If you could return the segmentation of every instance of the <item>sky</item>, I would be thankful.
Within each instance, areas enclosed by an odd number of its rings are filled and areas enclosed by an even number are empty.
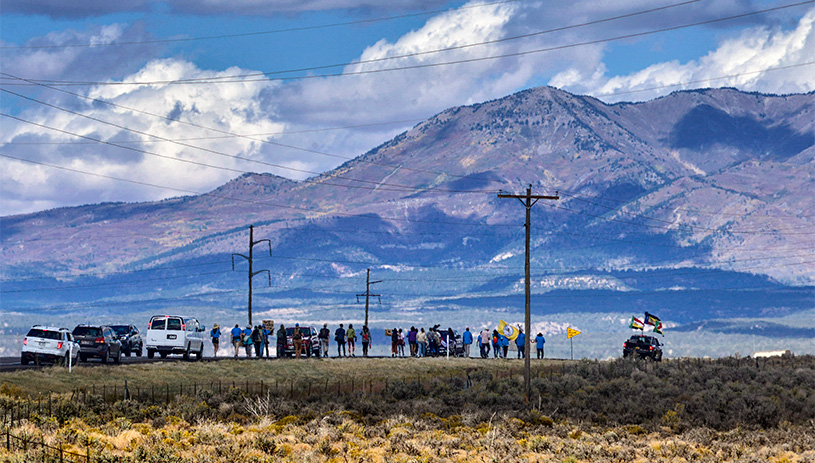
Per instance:
[[[2,0],[0,14],[0,217],[61,207],[111,201],[145,201],[207,192],[246,172],[267,172],[299,180],[325,172],[371,149],[445,109],[498,98],[544,84],[609,102],[649,100],[684,88],[723,87],[777,94],[815,91],[815,1],[710,0],[577,0],[573,1],[321,0],[83,0]]]

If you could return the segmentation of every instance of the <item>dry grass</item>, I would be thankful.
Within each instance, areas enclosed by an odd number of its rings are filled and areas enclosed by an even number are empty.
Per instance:
[[[743,431],[716,432],[702,429],[675,434],[667,428],[645,434],[629,432],[625,427],[589,427],[566,423],[556,423],[551,426],[531,424],[514,418],[496,417],[487,422],[472,421],[470,416],[439,417],[432,415],[421,417],[396,416],[368,426],[346,413],[332,412],[310,419],[293,416],[276,419],[266,417],[246,425],[210,421],[190,423],[176,417],[158,427],[148,424],[121,422],[94,427],[78,419],[55,429],[46,429],[28,424],[15,427],[12,431],[69,450],[84,454],[88,449],[102,461],[145,462],[386,462],[501,462],[505,461],[552,462],[768,462],[815,462],[815,434],[812,427],[797,427],[764,431]],[[43,461],[43,455],[36,450],[9,452],[0,449],[0,462]]]

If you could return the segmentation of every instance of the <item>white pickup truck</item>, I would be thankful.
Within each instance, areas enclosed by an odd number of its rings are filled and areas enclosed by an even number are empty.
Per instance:
[[[176,315],[155,315],[150,320],[146,334],[145,346],[148,358],[153,358],[156,352],[164,359],[170,354],[183,354],[184,359],[189,359],[191,354],[195,355],[197,359],[201,359],[203,354],[205,329],[196,318]]]

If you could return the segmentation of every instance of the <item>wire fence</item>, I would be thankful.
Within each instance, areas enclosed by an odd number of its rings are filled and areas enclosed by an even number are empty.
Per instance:
[[[6,452],[14,452],[20,450],[27,453],[30,449],[36,451],[35,461],[52,461],[62,463],[90,463],[93,461],[90,447],[86,447],[85,452],[81,453],[65,450],[61,444],[57,447],[46,444],[43,437],[38,440],[35,438],[25,435],[15,435],[8,426],[3,432],[3,441]]]

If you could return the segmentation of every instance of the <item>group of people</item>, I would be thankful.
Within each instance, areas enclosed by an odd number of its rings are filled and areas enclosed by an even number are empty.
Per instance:
[[[491,348],[495,358],[507,358],[508,351],[510,343],[510,339],[496,329],[491,333],[486,328],[478,334],[477,340],[480,350],[480,354],[482,358],[489,358]],[[525,347],[526,337],[522,329],[518,328],[519,332],[514,340],[517,350],[517,354],[518,358],[525,358]],[[538,359],[543,359],[545,355],[544,349],[545,337],[539,332],[534,340]]]
[[[455,356],[455,344],[448,344],[448,340],[457,338],[453,329],[439,330],[439,324],[427,329],[413,326],[406,333],[397,327],[386,331],[386,335],[391,339],[391,357],[422,357],[444,355],[450,348]],[[238,357],[242,347],[247,357],[262,357],[270,357],[269,344],[269,337],[273,334],[272,330],[260,325],[241,328],[238,323],[229,332],[234,349],[234,358]],[[479,347],[481,358],[489,358],[491,350],[495,358],[507,358],[510,339],[496,329],[491,332],[486,328],[474,336],[468,326],[461,336],[464,357],[470,357],[470,349],[474,341]],[[373,337],[367,325],[363,326],[358,336],[353,324],[349,324],[347,330],[341,323],[334,333],[334,340],[337,345],[337,357],[356,357],[355,347],[358,340],[362,343],[362,357],[368,357]],[[291,355],[296,358],[309,354],[304,350],[312,347],[303,339],[312,333],[303,332],[298,322],[290,333],[282,323],[276,333],[277,339],[276,357],[285,357],[289,348],[288,338],[291,337]],[[326,322],[318,333],[319,357],[328,357],[331,333]],[[518,358],[525,358],[525,335],[521,328],[514,341],[517,348]],[[214,324],[210,335],[216,357],[218,353],[221,333],[219,324]],[[538,359],[543,359],[545,339],[542,333],[538,333],[534,340]],[[404,351],[407,344],[409,355]]]
[[[254,356],[259,357],[270,356],[268,337],[273,333],[268,329],[261,325],[257,325],[253,327],[247,326],[243,329],[236,323],[229,333],[234,350],[234,357],[238,357],[241,349],[243,348],[247,357],[252,357],[254,352]],[[215,357],[219,352],[221,332],[220,327],[216,322],[210,331],[210,335]]]

